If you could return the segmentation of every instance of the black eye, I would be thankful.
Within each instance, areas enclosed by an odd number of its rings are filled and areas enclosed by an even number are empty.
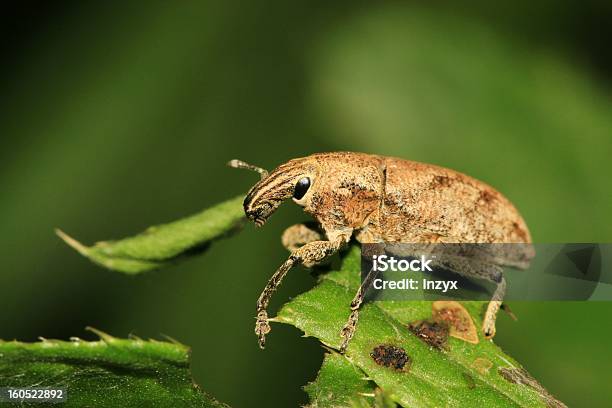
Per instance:
[[[298,200],[304,197],[310,186],[310,179],[307,177],[302,177],[296,184],[294,192],[293,197]]]

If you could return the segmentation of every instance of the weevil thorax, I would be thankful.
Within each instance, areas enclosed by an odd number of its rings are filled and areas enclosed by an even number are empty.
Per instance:
[[[268,175],[262,179],[249,190],[243,204],[245,213],[250,220],[254,221],[257,226],[262,226],[282,202],[292,197],[299,204],[303,205],[309,199],[311,187],[316,180],[317,176],[317,162],[310,157],[291,160],[281,165],[275,169]],[[301,189],[304,190],[302,195],[296,198],[296,193],[302,193]]]
[[[319,175],[307,200],[304,204],[304,211],[312,216],[320,225],[330,239],[339,234],[350,236],[351,232],[363,228],[368,224],[370,217],[376,213],[380,206],[383,192],[384,178],[383,162],[380,156],[351,152],[318,153],[312,156],[318,163]]]

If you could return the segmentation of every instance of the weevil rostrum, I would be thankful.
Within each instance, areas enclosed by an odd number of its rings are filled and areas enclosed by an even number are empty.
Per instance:
[[[255,170],[261,174],[261,180],[250,189],[244,201],[245,215],[258,226],[262,226],[283,201],[291,198],[316,220],[317,229],[303,224],[292,225],[283,233],[282,242],[292,253],[272,276],[257,301],[257,319],[255,329],[261,349],[265,344],[265,337],[271,330],[268,320],[267,307],[271,297],[288,271],[295,265],[313,266],[323,261],[347,244],[353,236],[359,243],[396,242],[401,243],[531,243],[531,237],[525,222],[511,202],[487,184],[456,171],[441,167],[392,157],[350,152],[317,153],[288,161],[269,173],[265,170],[238,160],[228,162],[231,167]],[[487,307],[482,328],[487,339],[495,335],[495,320],[504,296],[506,283],[500,272],[480,277],[496,283],[496,289]],[[360,309],[367,287],[364,281],[350,305],[350,316],[340,334],[343,338],[341,351],[345,350],[356,329]]]

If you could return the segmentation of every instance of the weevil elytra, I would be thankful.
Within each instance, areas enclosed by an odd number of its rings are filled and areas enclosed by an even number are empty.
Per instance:
[[[266,334],[270,332],[267,309],[270,298],[286,274],[293,266],[301,264],[308,267],[320,263],[348,243],[353,235],[359,243],[397,242],[405,243],[531,243],[530,233],[522,217],[511,202],[487,184],[455,171],[432,165],[397,158],[350,152],[318,153],[288,161],[270,172],[238,160],[228,162],[231,167],[255,170],[261,174],[261,180],[250,189],[244,201],[245,215],[258,226],[262,226],[283,201],[291,198],[316,220],[315,228],[302,223],[288,228],[283,235],[282,242],[292,253],[270,279],[257,301],[257,318],[255,330],[260,346],[264,347]],[[483,330],[486,337],[495,335],[495,320],[505,292],[505,280],[499,272],[478,276],[498,284],[488,305],[483,322]],[[343,339],[341,351],[345,350],[356,329],[359,310],[368,284],[364,281],[350,305],[350,316],[341,333]]]

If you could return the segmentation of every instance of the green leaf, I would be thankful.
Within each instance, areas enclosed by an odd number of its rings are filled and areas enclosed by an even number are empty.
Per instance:
[[[376,388],[374,383],[368,379],[364,372],[353,364],[345,356],[332,351],[326,354],[321,368],[316,379],[304,387],[310,398],[309,408],[323,408],[327,407],[334,408],[346,407],[359,408],[373,407],[380,408],[393,408],[398,407],[380,388]]]
[[[367,379],[365,373],[355,366],[346,358],[338,353],[333,352],[326,355],[321,368],[315,381],[314,381],[303,387],[309,396],[311,402],[310,407],[316,408],[331,407],[370,406],[374,398],[375,387],[373,383]]]
[[[25,343],[14,341],[0,341],[0,384],[4,387],[60,387],[67,389],[67,401],[62,407],[154,406],[159,407],[227,407],[205,393],[193,382],[189,368],[189,349],[179,343],[137,339],[119,339],[90,328],[100,336],[100,340],[91,342],[73,338],[71,342],[45,339],[36,343]]]
[[[69,245],[93,262],[109,269],[130,274],[136,274],[162,267],[174,262],[178,259],[206,249],[211,242],[235,231],[241,227],[245,218],[242,206],[243,196],[238,196],[188,217],[166,224],[150,227],[142,233],[135,236],[115,241],[105,241],[99,242],[89,247],[83,245],[60,230],[56,230],[57,234]]]
[[[447,348],[441,350],[431,347],[409,331],[407,326],[411,323],[431,318],[432,312],[432,302],[398,302],[387,301],[368,303],[362,307],[357,331],[346,352],[346,357],[393,400],[403,406],[418,407],[432,407],[447,406],[460,407],[483,406],[510,407],[564,407],[565,405],[555,399],[516,362],[491,341],[486,341],[479,330],[479,344],[472,344],[452,337],[448,339]],[[349,305],[360,283],[360,254],[358,247],[352,247],[339,270],[325,274],[317,287],[295,298],[281,309],[275,321],[290,324],[304,331],[306,335],[315,337],[328,347],[338,350],[341,343],[340,331],[346,321],[350,310]],[[405,350],[412,361],[408,369],[398,370],[377,364],[370,354],[378,345],[392,345]],[[463,302],[477,326],[480,327],[484,304],[480,302]]]

